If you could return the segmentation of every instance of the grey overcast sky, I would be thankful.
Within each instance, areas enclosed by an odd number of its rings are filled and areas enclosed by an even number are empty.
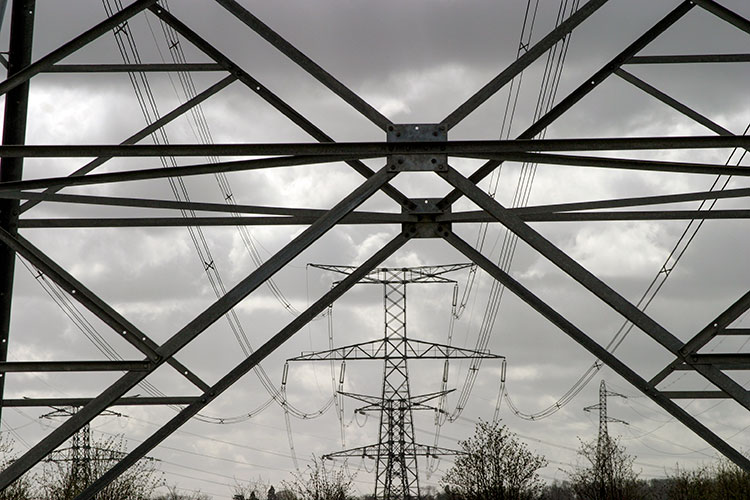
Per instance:
[[[429,0],[396,1],[286,0],[282,2],[241,1],[244,6],[396,123],[437,123],[516,58],[527,1]],[[545,419],[524,419],[561,399],[596,360],[510,293],[503,295],[487,348],[507,357],[507,398],[499,405],[502,421],[551,462],[541,472],[545,480],[564,480],[577,461],[578,441],[596,438],[598,417],[581,409],[598,402],[599,380],[626,397],[609,399],[609,415],[628,423],[609,426],[634,456],[642,478],[660,477],[715,457],[715,451],[610,370],[602,368],[573,400]],[[377,441],[377,418],[354,417],[355,402],[345,401],[340,424],[332,398],[332,368],[327,364],[291,364],[286,391],[294,408],[320,417],[290,420],[293,452],[282,407],[272,402],[256,374],[249,374],[154,451],[167,483],[229,499],[235,482],[258,481],[278,485],[294,469],[293,454],[303,469],[311,457]],[[206,255],[198,255],[187,229],[25,229],[22,234],[158,342],[164,342],[217,297],[203,271]],[[384,140],[383,133],[212,1],[171,0],[169,10],[337,141]],[[704,223],[647,311],[678,338],[686,340],[748,290],[747,221],[739,220]],[[32,82],[27,142],[34,144],[116,144],[144,126],[144,119],[127,75],[43,75]],[[632,302],[638,301],[678,242],[687,222],[533,223],[533,227]],[[547,137],[587,137],[709,135],[708,131],[613,75],[548,129]],[[627,69],[738,135],[750,124],[747,63],[631,66]],[[103,355],[47,294],[33,274],[18,263],[9,355],[12,360],[105,359]],[[679,3],[673,0],[611,0],[573,33],[559,83],[557,102]],[[707,190],[715,177],[538,166],[527,203],[538,204]],[[363,181],[347,165],[335,164],[227,175],[236,203],[328,209]],[[358,265],[400,230],[394,226],[342,226],[331,231],[277,275],[275,282],[294,309],[303,310],[339,277],[308,267],[308,263]],[[332,316],[318,318],[263,363],[265,373],[278,390],[285,360],[303,351],[328,349],[330,333],[336,346],[383,337],[383,289],[360,284],[334,305]],[[617,333],[623,319],[521,242],[516,249],[509,272],[604,346]],[[236,82],[202,105],[214,142],[298,142],[312,139]],[[749,35],[697,7],[641,54],[750,53]],[[452,140],[515,137],[532,123],[544,67],[544,57],[524,73],[511,130],[501,130],[508,91],[500,92],[449,133]],[[102,1],[37,1],[35,60],[106,17]],[[411,285],[408,291],[408,335],[444,344],[449,337],[452,285]],[[211,383],[244,358],[227,321],[219,321],[176,356]],[[468,403],[458,419],[441,427],[439,446],[454,448],[472,433],[475,421],[492,419],[497,399],[501,365],[484,361]],[[11,374],[7,381],[6,397],[91,396],[106,388],[117,376]],[[235,311],[253,348],[259,346],[293,317],[265,286],[240,304]],[[126,407],[92,422],[94,437],[123,434],[131,449],[175,413],[171,408]],[[241,234],[234,228],[207,228],[202,232],[227,290],[255,268]],[[733,402],[695,400],[680,403],[738,449],[748,452],[750,415]],[[476,344],[493,282],[479,271],[451,335],[454,344],[472,349]],[[50,409],[5,409],[2,426],[21,454],[61,421],[38,418]],[[647,379],[671,360],[656,343],[634,328],[616,353]],[[160,62],[170,58],[162,27],[153,15],[141,14],[129,23],[143,62]],[[417,241],[386,261],[387,266],[439,265],[467,260],[439,241]],[[141,181],[119,185],[72,188],[63,192],[174,199],[167,181]],[[157,212],[45,204],[28,211],[23,217],[148,216]],[[344,390],[378,395],[383,366],[378,362],[348,362]],[[295,227],[262,227],[249,230],[259,256],[266,259],[302,230]],[[154,73],[148,80],[162,115],[186,99],[178,78]],[[440,390],[443,362],[415,361],[410,366],[413,394]],[[397,177],[394,184],[413,197],[442,196],[448,185],[419,173]],[[109,33],[63,62],[123,62]],[[67,175],[85,163],[85,159],[45,160],[27,160],[24,178]],[[519,164],[507,163],[498,177],[481,185],[510,206],[519,182]],[[643,158],[737,164],[727,151],[654,152],[639,154]],[[574,2],[538,0],[532,43],[552,29],[562,3],[569,11]],[[214,177],[186,178],[184,187],[194,201],[221,201],[222,194]],[[168,395],[190,394],[191,386],[164,367],[146,380]],[[191,115],[166,127],[171,143],[195,142],[197,126]],[[138,353],[101,323],[83,313],[123,359],[137,359]],[[372,462],[348,462],[360,494],[372,492]],[[483,253],[497,262],[506,233],[493,225],[484,238]],[[418,441],[432,445],[436,431],[432,414],[414,415]],[[423,486],[436,486],[450,459],[419,466]],[[157,159],[109,161],[98,172],[161,166]],[[674,389],[704,389],[707,383],[696,376],[676,374],[664,384]],[[749,352],[743,338],[710,343],[712,352]],[[453,361],[448,386],[462,388],[469,363]],[[396,211],[393,201],[377,194],[363,208]],[[750,4],[743,0],[721,0],[721,4],[750,18]],[[224,76],[208,72],[193,77],[198,92]],[[183,40],[181,44],[189,63],[210,60]],[[466,271],[453,274],[461,298],[470,280]],[[456,229],[467,241],[476,242],[479,226]],[[456,159],[454,166],[469,174],[480,163]],[[747,208],[742,200],[717,203],[717,208]],[[8,14],[0,34],[7,51]],[[734,371],[733,378],[746,387],[748,376]],[[748,182],[734,178],[728,187],[744,187]],[[450,412],[456,404],[455,392],[445,404]],[[179,165],[205,160],[185,157]],[[750,327],[744,315],[735,325]]]

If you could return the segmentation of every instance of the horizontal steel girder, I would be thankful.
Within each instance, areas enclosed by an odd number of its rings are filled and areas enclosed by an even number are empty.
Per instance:
[[[146,371],[151,367],[151,363],[148,360],[144,361],[20,361],[0,362],[0,373],[21,372],[79,372],[102,371]]]
[[[0,191],[0,198],[92,205],[203,211],[239,214],[256,214],[286,216],[301,218],[321,217],[326,211],[321,209],[217,203],[195,202],[141,198],[130,198],[69,194],[62,194],[47,192],[40,193],[28,191]],[[577,216],[585,217],[583,210],[600,210],[590,216],[595,217],[605,208],[620,208],[679,203],[683,202],[750,197],[750,187],[710,191],[601,200],[543,205],[532,205],[509,209],[525,220],[534,220],[534,217],[557,217],[560,212],[576,212]],[[352,220],[369,218],[387,223],[417,222],[419,216],[412,213],[401,213],[367,212],[355,211],[344,220]],[[436,221],[457,222],[490,222],[495,220],[483,211],[467,211],[463,212],[442,212],[434,217]],[[692,214],[698,211],[680,210],[672,211],[646,211],[644,214],[661,213]],[[734,210],[719,211],[731,214],[742,211]],[[704,210],[706,219],[712,217],[708,210]],[[38,219],[28,219],[32,222],[20,222],[27,225]],[[627,213],[620,211],[611,213]]]
[[[8,407],[77,407],[84,406],[92,401],[93,398],[23,398],[21,399],[7,399],[3,400],[3,406]],[[111,406],[142,406],[165,405],[188,405],[196,402],[199,398],[195,396],[176,396],[154,397],[132,397],[123,397],[113,402]]]
[[[744,62],[750,62],[750,54],[705,54],[701,55],[664,55],[642,56],[636,56],[630,59],[626,64],[632,65],[645,64],[681,64],[704,63],[721,63]]]
[[[367,158],[384,157],[390,155],[415,155],[446,154],[450,156],[485,157],[499,154],[540,151],[569,151],[634,150],[750,148],[750,136],[665,136],[657,137],[546,139],[447,141],[443,143],[419,142],[388,143],[380,142],[295,143],[281,144],[236,143],[228,144],[110,145],[105,144],[83,145],[0,145],[0,157],[52,158],[109,156],[128,157],[191,156],[272,156],[285,155],[324,156],[338,155],[343,158],[334,158],[327,161],[342,161],[352,157]]]
[[[218,71],[225,71],[224,67],[218,64],[212,63],[185,63],[181,64],[153,63],[145,64],[57,64],[43,71],[49,73],[107,73],[140,72],[195,72]]]
[[[317,215],[303,216],[275,217],[190,217],[140,218],[60,218],[56,219],[28,218],[19,222],[18,227],[25,229],[56,228],[101,228],[124,227],[198,227],[221,226],[268,226],[309,225],[318,220]],[[750,219],[750,209],[738,210],[710,210],[632,211],[582,213],[575,212],[519,215],[519,219],[528,222],[637,221],[666,220],[731,220]],[[396,214],[352,214],[341,220],[340,225],[403,224],[420,224],[416,216]],[[455,214],[439,217],[435,222],[452,223],[497,223],[495,219],[485,214],[470,213],[472,214]],[[448,282],[451,280],[437,280],[433,282]]]

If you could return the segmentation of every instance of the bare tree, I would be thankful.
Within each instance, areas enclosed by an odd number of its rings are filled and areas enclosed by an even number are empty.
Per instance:
[[[266,497],[266,500],[277,500],[277,496],[275,490],[275,488],[271,485],[268,489]]]
[[[669,477],[668,500],[692,500],[696,498],[703,500],[743,499],[750,497],[750,473],[744,471],[738,466],[722,458],[716,463],[705,465],[693,470],[677,469],[676,475]]]
[[[289,489],[285,488],[275,492],[276,496],[276,500],[297,500],[297,498],[293,491]]]
[[[102,475],[113,466],[126,454],[124,441],[120,438],[108,438],[94,441],[82,448],[70,448],[47,460],[39,479],[41,496],[46,500],[71,500],[84,490],[89,484]],[[161,481],[161,475],[157,472],[154,460],[142,459],[103,489],[96,497],[111,500],[149,500]]]
[[[152,500],[211,500],[211,497],[198,491],[181,490],[175,485],[167,486],[167,493],[152,498]]]
[[[542,495],[542,500],[576,500],[575,494],[571,486],[568,481],[559,482],[556,480],[551,483],[547,484],[544,489],[544,493]]]
[[[307,466],[304,472],[293,473],[294,479],[290,482],[282,482],[285,488],[293,492],[299,500],[347,500],[350,496],[352,488],[353,477],[343,468],[327,467],[325,461],[312,456],[312,464]],[[276,495],[281,497],[281,491]]]
[[[235,484],[232,489],[233,491],[233,500],[266,500],[268,497],[268,492],[272,487],[270,483],[259,476],[257,480],[244,480],[241,482],[235,479]]]
[[[9,486],[0,492],[0,500],[29,500],[33,498],[32,489],[32,481],[28,475],[24,475]],[[15,460],[13,453],[13,441],[7,435],[4,437],[0,437],[0,470],[3,470]]]
[[[523,500],[539,498],[544,486],[536,471],[548,464],[545,458],[532,452],[505,426],[496,421],[491,423],[481,421],[476,425],[474,436],[459,443],[464,454],[458,456],[453,465],[440,482],[458,497],[470,500]]]
[[[585,460],[584,465],[580,465],[569,475],[572,487],[579,499],[586,500],[636,500],[642,498],[640,487],[637,476],[633,469],[634,457],[627,454],[623,446],[619,445],[619,440],[607,437],[604,441],[581,441],[581,446],[577,453]]]

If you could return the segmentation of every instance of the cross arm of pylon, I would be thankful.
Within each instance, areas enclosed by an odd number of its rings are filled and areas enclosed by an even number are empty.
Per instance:
[[[426,409],[438,411],[436,408],[425,405],[424,403],[442,396],[454,391],[454,388],[449,390],[439,391],[425,394],[410,396],[403,400],[412,410],[419,410]],[[367,403],[369,405],[356,411],[359,412],[383,409],[383,404],[384,398],[380,396],[375,396],[338,391],[339,394]]]
[[[340,451],[324,455],[323,459],[349,458],[351,457],[376,459],[378,455],[379,444],[372,444],[364,446]],[[414,444],[414,455],[419,456],[452,456],[465,454],[462,451],[439,447],[420,444]]]
[[[379,412],[383,411],[384,407],[382,403],[377,403],[354,409],[355,413],[363,414],[367,412]],[[445,413],[445,412],[435,407],[423,404],[415,403],[409,405],[409,410],[412,411],[423,410],[427,410],[437,412]]]
[[[452,358],[467,359],[481,358],[502,359],[506,358],[501,355],[493,354],[487,350],[476,350],[461,348],[444,344],[435,343],[421,340],[407,339],[405,343],[406,358],[419,358],[442,359]]]
[[[455,281],[441,277],[442,275],[472,267],[474,263],[459,263],[434,266],[420,266],[404,268],[380,268],[375,270],[362,280],[362,283],[369,283],[382,284],[395,282],[400,283],[404,281],[424,283],[435,282],[453,282]],[[356,268],[350,266],[319,264],[309,264],[309,266],[323,270],[347,275]]]
[[[287,361],[322,361],[360,359],[367,359],[380,360],[398,357],[408,359],[446,359],[450,358],[465,359],[483,358],[504,359],[504,356],[493,354],[485,350],[481,351],[461,348],[444,344],[440,344],[421,340],[407,339],[403,340],[403,349],[399,349],[403,354],[393,355],[386,349],[387,344],[384,338],[350,345],[328,350],[310,352],[306,351],[297,357],[291,358]]]
[[[385,359],[386,353],[386,345],[384,340],[375,340],[341,347],[328,350],[310,352],[304,351],[300,356],[288,359],[288,361],[316,361],[358,359]]]

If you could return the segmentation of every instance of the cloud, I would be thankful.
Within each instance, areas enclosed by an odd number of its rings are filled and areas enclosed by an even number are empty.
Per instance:
[[[585,267],[600,277],[635,276],[645,277],[651,275],[658,266],[663,263],[669,251],[659,242],[662,231],[658,224],[642,223],[631,224],[623,223],[621,227],[613,226],[605,228],[586,227],[576,234],[574,247],[568,250],[571,256]]]
[[[363,241],[356,246],[357,250],[355,262],[362,262],[370,257],[374,253],[385,245],[393,237],[390,234],[382,232],[376,233],[369,236]]]

